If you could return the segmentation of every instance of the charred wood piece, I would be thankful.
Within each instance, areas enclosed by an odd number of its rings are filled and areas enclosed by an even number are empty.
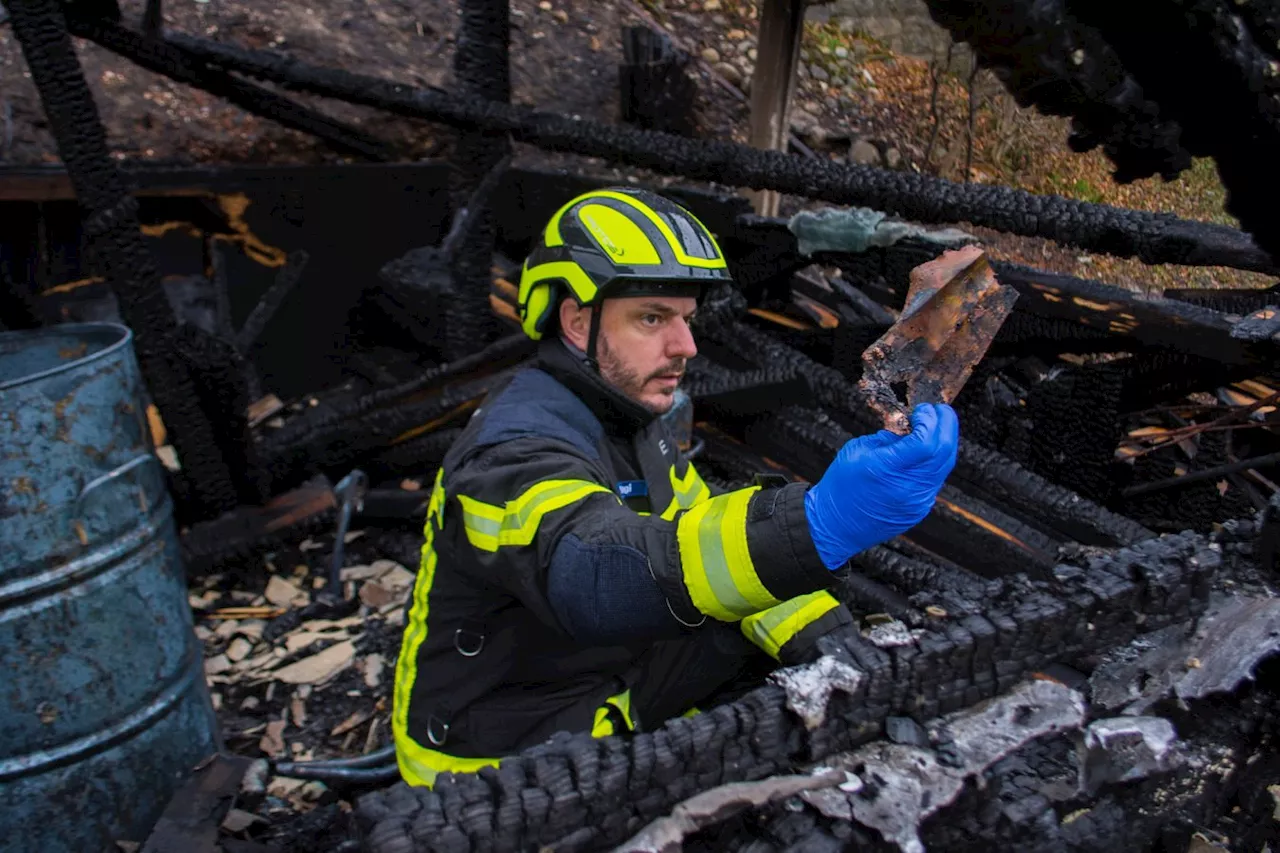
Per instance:
[[[903,309],[896,323],[862,355],[863,369],[859,389],[882,420],[885,428],[902,436],[910,432],[910,412],[919,403],[951,403],[957,396],[1018,299],[1016,290],[999,284],[983,251],[975,246],[943,253],[939,258],[913,270]],[[895,388],[904,388],[901,397]]]
[[[264,329],[301,278],[309,259],[309,254],[301,249],[288,254],[284,267],[279,270],[273,283],[255,306],[239,331],[234,337],[237,348],[243,353],[247,353],[257,341]]]
[[[266,547],[301,540],[307,536],[332,527],[336,514],[337,505],[331,484],[322,477],[298,488],[278,495],[260,507],[242,506],[217,518],[194,525],[183,534],[181,544],[185,564],[189,573],[196,575],[204,574],[229,561],[254,557]]]
[[[1280,307],[1270,304],[1251,313],[1233,326],[1231,332],[1232,337],[1251,341],[1270,340],[1275,340],[1280,331]]]
[[[643,128],[692,137],[695,129],[694,114],[696,86],[689,72],[691,57],[674,45],[668,34],[645,26],[623,27],[622,36],[624,62],[619,66],[620,114],[622,121]]]
[[[1227,193],[1225,210],[1239,219],[1264,251],[1280,252],[1280,234],[1271,215],[1272,200],[1280,190],[1280,172],[1273,168],[1272,154],[1280,143],[1280,89],[1273,69],[1280,56],[1280,44],[1270,36],[1271,3],[1256,11],[1242,12],[1242,5],[1219,0],[1193,0],[1172,6],[1156,0],[1144,0],[1128,8],[1144,17],[1141,35],[1117,23],[1106,3],[1095,0],[1064,0],[1060,10],[1072,19],[1099,32],[1147,97],[1159,104],[1160,114],[1178,122],[1182,129],[1182,144],[1195,156],[1213,156]]]
[[[670,134],[576,120],[515,106],[474,101],[438,90],[416,89],[381,79],[308,65],[279,53],[249,50],[173,32],[166,38],[209,61],[296,89],[465,128],[509,133],[512,139],[552,150],[598,157],[699,180],[797,194],[834,203],[861,205],[918,222],[970,222],[1010,233],[1047,238],[1068,245],[1156,263],[1227,266],[1265,272],[1280,270],[1275,261],[1253,243],[1248,235],[1229,228],[997,187],[962,185],[940,179],[857,166],[815,161],[727,142],[694,141]]]

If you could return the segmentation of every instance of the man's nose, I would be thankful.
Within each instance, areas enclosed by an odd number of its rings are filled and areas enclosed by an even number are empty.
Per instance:
[[[671,325],[671,330],[667,338],[666,357],[671,358],[678,358],[691,359],[696,355],[697,350],[691,329],[686,321],[678,317]]]

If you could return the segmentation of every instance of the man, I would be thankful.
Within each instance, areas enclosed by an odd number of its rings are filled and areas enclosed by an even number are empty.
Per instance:
[[[696,347],[688,326],[704,288],[730,279],[724,259],[710,232],[688,211],[657,194],[626,188],[588,192],[557,210],[523,268],[517,305],[525,333],[540,341],[537,361],[490,394],[442,463],[431,497],[419,570],[397,668],[392,723],[402,777],[411,784],[431,785],[439,771],[472,772],[565,730],[600,735],[657,726],[712,696],[762,651],[785,665],[806,659],[818,637],[852,622],[849,612],[826,591],[836,571],[858,552],[910,528],[925,516],[956,459],[957,422],[949,406],[918,406],[908,437],[885,432],[849,441],[820,481],[713,494],[675,444],[661,418]]]

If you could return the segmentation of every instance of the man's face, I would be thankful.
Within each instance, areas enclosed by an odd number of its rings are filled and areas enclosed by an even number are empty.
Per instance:
[[[643,297],[609,298],[603,302],[597,356],[602,377],[631,399],[658,414],[665,414],[674,404],[674,393],[688,361],[697,351],[689,325],[697,305],[692,297]],[[586,345],[585,335],[571,335],[571,341],[585,351]],[[590,309],[580,309],[587,321],[582,327],[589,328]]]

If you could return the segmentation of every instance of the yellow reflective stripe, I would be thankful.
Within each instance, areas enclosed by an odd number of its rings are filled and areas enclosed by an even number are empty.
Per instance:
[[[640,226],[624,213],[602,204],[586,204],[578,211],[578,217],[583,225],[605,249],[615,262],[630,266],[659,265],[663,262],[657,250]]]
[[[591,733],[593,737],[605,737],[615,734],[613,720],[608,711],[608,706],[612,705],[621,712],[628,729],[634,731],[635,725],[632,717],[630,689],[619,694],[607,698],[604,704],[596,710]]]
[[[710,497],[710,490],[690,461],[687,465],[685,474],[683,478],[678,476],[674,465],[669,468],[669,477],[673,491],[673,497],[670,503],[660,516],[663,520],[670,521],[674,519],[679,510],[688,509],[702,502]]]
[[[839,602],[828,592],[824,590],[792,598],[776,606],[744,618],[739,626],[743,635],[756,646],[774,658],[778,658],[781,648],[798,633],[831,610],[838,606]]]
[[[780,603],[762,584],[751,560],[746,535],[746,513],[751,496],[760,487],[750,487],[706,500],[686,512],[677,523],[677,534],[684,581],[695,607],[708,616],[724,621],[734,621]]]
[[[497,767],[501,759],[493,758],[461,758],[423,747],[407,736],[396,735],[397,761],[401,776],[409,785],[432,787],[438,774],[446,772],[459,773],[474,773],[485,767]]]
[[[412,601],[397,663],[393,699],[392,728],[401,774],[410,784],[429,785],[434,782],[435,774],[445,769],[439,757],[450,758],[421,747],[408,734],[409,699],[417,674],[418,651],[426,638],[430,591],[433,585],[437,559],[434,543],[436,528],[443,525],[443,512],[445,501],[443,482],[444,471],[441,467],[437,473],[427,511],[419,572],[415,581]]]
[[[709,269],[722,269],[727,267],[723,255],[709,230],[707,232],[717,257],[709,259],[697,258],[689,255],[685,252],[682,244],[665,221],[646,205],[627,195],[609,191],[598,191],[591,194],[595,198],[610,198],[626,204],[642,213],[658,230],[670,245],[677,262],[688,266]]]
[[[532,542],[543,517],[548,513],[572,504],[596,492],[613,493],[606,486],[584,480],[548,480],[533,485],[518,497],[502,506],[491,505],[464,495],[458,495],[457,499],[462,508],[463,527],[469,542],[478,549],[494,552],[504,545],[527,545]]]
[[[598,289],[596,285],[577,263],[570,261],[553,261],[531,267],[525,266],[522,273],[518,294],[518,303],[523,304],[529,301],[530,292],[537,284],[550,279],[560,279],[568,283],[574,294],[580,301],[589,302],[595,298]]]

